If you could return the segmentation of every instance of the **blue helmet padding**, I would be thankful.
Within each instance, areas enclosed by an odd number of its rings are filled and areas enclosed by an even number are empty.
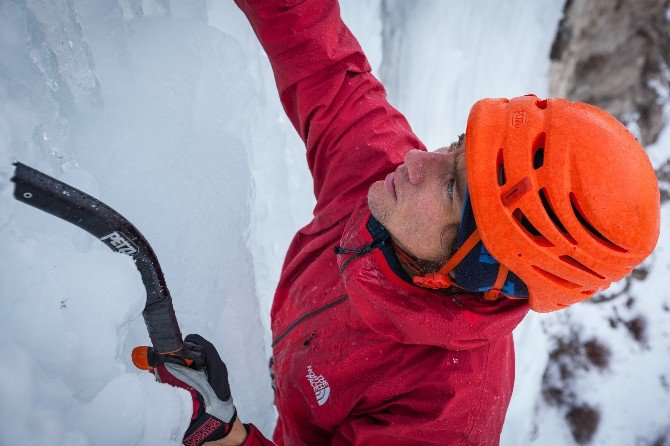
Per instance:
[[[501,265],[489,252],[480,240],[475,246],[454,269],[455,281],[461,289],[471,292],[482,292],[492,289]],[[466,189],[461,222],[457,236],[456,247],[458,250],[476,229],[476,224],[469,193]],[[522,280],[513,273],[509,271],[501,292],[508,297],[523,298],[528,298],[528,289]]]

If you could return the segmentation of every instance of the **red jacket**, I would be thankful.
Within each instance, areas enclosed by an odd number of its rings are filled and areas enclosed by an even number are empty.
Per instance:
[[[312,174],[317,201],[313,220],[296,234],[287,254],[272,308],[273,350],[278,421],[273,440],[280,445],[425,445],[498,444],[514,381],[514,352],[511,332],[528,311],[524,301],[501,300],[494,304],[485,303],[476,295],[441,295],[412,285],[399,265],[388,240],[388,232],[369,215],[365,199],[370,185],[396,168],[410,149],[426,149],[413,133],[405,118],[387,102],[384,88],[374,76],[360,46],[340,18],[336,0],[237,0],[269,57],[284,110],[306,144],[308,164]],[[246,444],[271,444],[255,433]],[[346,249],[334,254],[337,244]]]

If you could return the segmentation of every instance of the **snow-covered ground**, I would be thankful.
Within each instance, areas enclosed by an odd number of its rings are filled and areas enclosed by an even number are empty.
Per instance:
[[[229,367],[234,397],[241,416],[270,435],[275,418],[267,366],[269,354],[269,308],[285,251],[295,230],[309,221],[314,201],[301,142],[280,108],[269,64],[243,15],[231,1],[181,0],[0,0],[0,335],[0,444],[60,445],[179,444],[190,414],[190,402],[185,393],[153,382],[152,376],[136,371],[128,359],[132,347],[149,341],[140,313],[145,299],[140,279],[129,258],[114,253],[83,231],[11,199],[11,161],[19,160],[100,198],[132,221],[150,241],[161,262],[183,332],[197,332],[215,342]],[[388,90],[390,101],[405,113],[417,134],[431,148],[449,144],[464,130],[468,107],[481,96],[547,95],[548,55],[563,5],[561,1],[470,1],[342,0],[343,14]],[[550,405],[542,395],[543,375],[554,344],[575,326],[584,340],[596,338],[612,351],[608,367],[577,370],[573,378],[556,383],[573,392],[571,403],[582,402],[597,407],[601,418],[591,444],[651,444],[669,430],[670,412],[670,299],[666,294],[670,238],[667,208],[661,238],[646,279],[631,284],[632,304],[622,297],[608,304],[583,304],[557,315],[530,315],[517,332],[517,382],[502,438],[502,445],[569,445],[575,442],[565,421],[566,405]],[[656,166],[668,158],[669,131],[651,151]],[[645,338],[636,341],[627,327],[640,315],[646,320]]]

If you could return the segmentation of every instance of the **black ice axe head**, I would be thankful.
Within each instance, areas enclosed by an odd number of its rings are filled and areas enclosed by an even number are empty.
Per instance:
[[[144,318],[153,347],[151,355],[154,359],[170,361],[179,358],[186,364],[199,369],[203,364],[202,354],[183,341],[171,299],[161,268],[154,252],[144,236],[126,219],[113,209],[95,198],[79,190],[26,165],[16,162],[14,176],[10,179],[15,183],[14,197],[20,201],[76,225],[96,237],[114,251],[128,255],[133,258],[135,264],[140,273],[147,295],[146,304],[142,314]]]

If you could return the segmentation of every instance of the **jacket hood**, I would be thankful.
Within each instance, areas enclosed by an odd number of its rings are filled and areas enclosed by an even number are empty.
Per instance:
[[[400,343],[406,344],[429,345],[458,350],[466,350],[482,346],[496,339],[508,337],[512,331],[522,320],[529,308],[525,299],[501,299],[492,303],[483,301],[475,294],[461,294],[445,295],[416,286],[400,276],[405,273],[399,271],[388,231],[371,215],[365,198],[359,204],[351,216],[342,235],[338,257],[343,282],[351,303],[367,325],[379,335],[391,338]]]

